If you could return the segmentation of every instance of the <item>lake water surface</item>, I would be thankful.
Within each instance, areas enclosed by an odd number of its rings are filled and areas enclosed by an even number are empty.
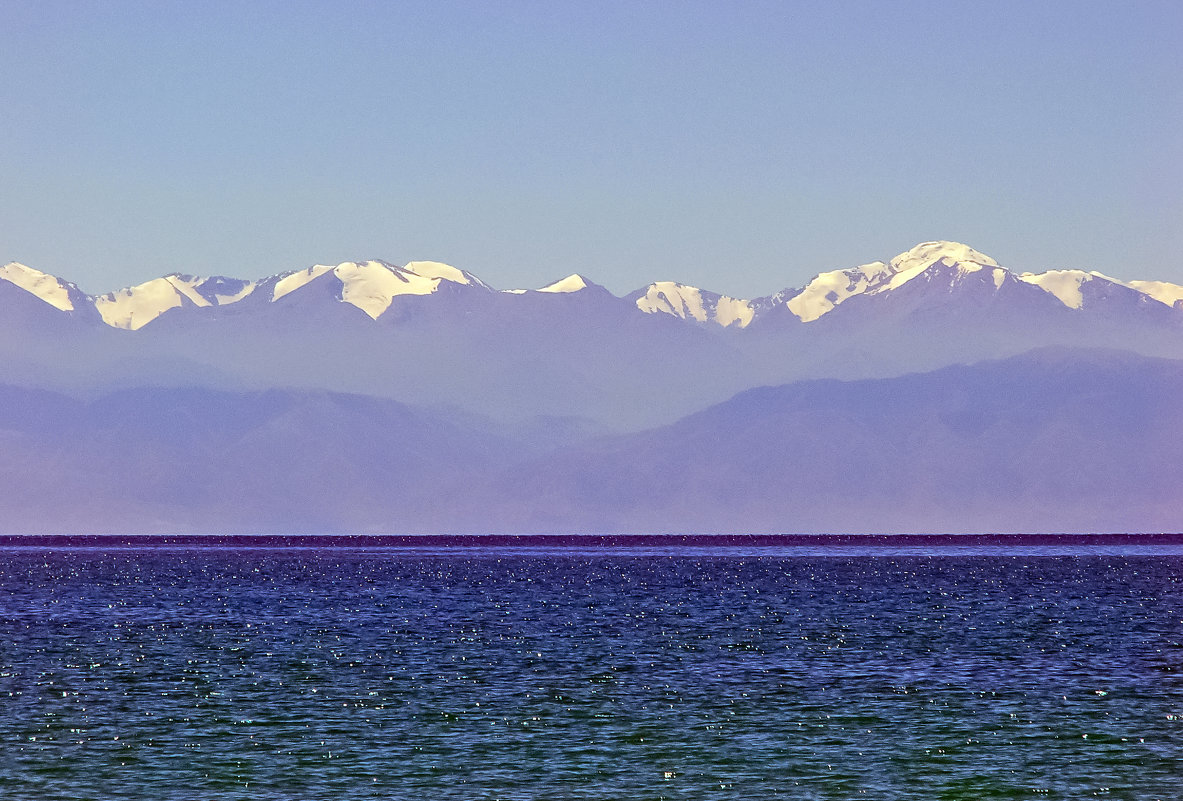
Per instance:
[[[536,548],[0,548],[0,797],[8,799],[628,799],[770,798],[815,799],[1179,799],[1183,786],[1183,547],[1037,548]]]

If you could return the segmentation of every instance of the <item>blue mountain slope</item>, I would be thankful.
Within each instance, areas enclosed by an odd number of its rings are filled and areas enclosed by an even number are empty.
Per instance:
[[[305,391],[223,392],[201,389],[138,388],[84,401],[50,392],[0,387],[0,530],[7,532],[570,532],[1146,531],[1183,529],[1183,363],[1108,351],[1044,349],[1023,356],[890,379],[853,381],[821,380],[754,389],[667,426],[629,435],[593,438],[558,420],[544,426],[507,428],[473,416],[427,410],[372,397]]]
[[[750,391],[672,425],[558,454],[526,469],[502,487],[524,504],[535,498],[536,513],[518,522],[524,528],[574,530],[824,532],[932,531],[1110,531],[1179,529],[1183,522],[1183,363],[1110,352],[1051,349],[1005,360],[883,380],[805,382]]]

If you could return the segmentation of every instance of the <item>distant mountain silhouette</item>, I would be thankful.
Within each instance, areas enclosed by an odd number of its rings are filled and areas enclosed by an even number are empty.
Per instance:
[[[603,435],[574,418],[506,423],[453,410],[424,409],[381,398],[306,390],[225,391],[202,388],[136,387],[84,400],[39,389],[0,386],[0,532],[615,532],[1161,531],[1183,528],[1183,363],[1114,351],[1050,348],[1011,358],[885,379],[813,380],[753,389],[670,424],[626,435]]]

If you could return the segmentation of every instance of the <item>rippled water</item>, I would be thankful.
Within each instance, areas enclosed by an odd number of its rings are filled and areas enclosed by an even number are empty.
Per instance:
[[[1085,798],[1178,799],[1183,785],[1183,556],[983,553],[960,555],[675,551],[591,552],[164,549],[108,552],[82,549],[0,551],[0,797],[19,799],[373,798],[458,799],[855,799]]]

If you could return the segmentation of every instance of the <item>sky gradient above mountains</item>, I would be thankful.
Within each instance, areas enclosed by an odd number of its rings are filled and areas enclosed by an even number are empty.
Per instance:
[[[97,3],[16,0],[0,4],[0,50],[6,57],[0,100],[8,123],[0,129],[0,261],[19,261],[76,282],[89,294],[140,283],[169,272],[263,276],[306,264],[380,255],[398,264],[419,257],[464,266],[498,286],[536,287],[570,272],[584,273],[620,295],[662,276],[737,297],[760,297],[813,274],[901,251],[919,239],[943,237],[973,243],[1019,272],[1078,267],[1117,276],[1183,282],[1183,158],[1177,133],[1183,126],[1183,6],[1175,2],[997,2],[988,4],[775,2],[595,3],[382,3],[276,2],[180,4],[125,0]]]

